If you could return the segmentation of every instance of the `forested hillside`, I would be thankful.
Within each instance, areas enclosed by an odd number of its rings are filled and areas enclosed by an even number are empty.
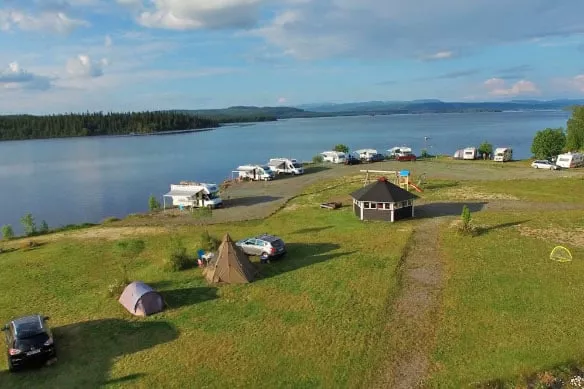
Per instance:
[[[0,140],[36,139],[47,138],[110,135],[141,134],[158,133],[162,132],[217,127],[219,123],[215,120],[176,112],[150,112],[128,113],[105,113],[70,114],[43,116],[22,115],[6,116],[0,116]]]

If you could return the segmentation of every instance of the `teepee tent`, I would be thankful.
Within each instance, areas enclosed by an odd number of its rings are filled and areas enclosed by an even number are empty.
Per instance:
[[[254,279],[257,272],[246,254],[237,246],[234,243],[228,234],[226,234],[219,248],[218,254],[205,270],[204,274],[207,280],[211,283],[219,283],[221,282],[234,284],[243,283],[249,283]]]

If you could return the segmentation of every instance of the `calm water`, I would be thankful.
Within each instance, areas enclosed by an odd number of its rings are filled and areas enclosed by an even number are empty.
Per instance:
[[[147,210],[147,197],[151,194],[159,196],[167,192],[170,184],[185,180],[196,180],[204,182],[220,182],[231,175],[231,171],[241,164],[266,162],[270,157],[288,157],[309,160],[317,153],[330,149],[335,143],[345,143],[353,150],[361,148],[374,148],[382,152],[394,146],[409,145],[417,154],[424,145],[424,136],[430,136],[430,152],[453,154],[456,149],[478,144],[485,138],[496,146],[509,146],[514,148],[514,158],[527,158],[534,133],[546,127],[564,126],[569,114],[565,112],[546,111],[542,112],[520,112],[465,114],[440,114],[297,119],[235,127],[227,127],[207,132],[176,135],[135,137],[114,137],[0,142],[0,225],[12,224],[16,231],[21,231],[19,218],[27,212],[32,212],[39,223],[43,218],[53,227],[72,223],[97,222],[109,216],[121,217],[127,214]]]

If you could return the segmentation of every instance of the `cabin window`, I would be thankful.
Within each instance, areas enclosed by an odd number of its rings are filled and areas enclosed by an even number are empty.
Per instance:
[[[377,203],[377,209],[384,209],[384,203]]]
[[[392,209],[391,208],[391,204],[389,203],[385,203],[384,206],[385,204],[385,209],[388,210]]]
[[[365,209],[369,209],[370,207],[370,203],[368,202],[364,202],[363,204],[363,208]]]

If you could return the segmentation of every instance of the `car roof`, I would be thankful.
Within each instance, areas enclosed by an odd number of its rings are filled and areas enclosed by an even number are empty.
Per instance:
[[[269,242],[273,242],[278,240],[282,240],[279,237],[267,234],[263,234],[256,237],[256,239],[258,239]]]
[[[38,315],[32,315],[19,318],[12,321],[14,328],[16,336],[28,336],[37,334],[44,331],[44,325],[43,320],[41,316],[37,314]]]

